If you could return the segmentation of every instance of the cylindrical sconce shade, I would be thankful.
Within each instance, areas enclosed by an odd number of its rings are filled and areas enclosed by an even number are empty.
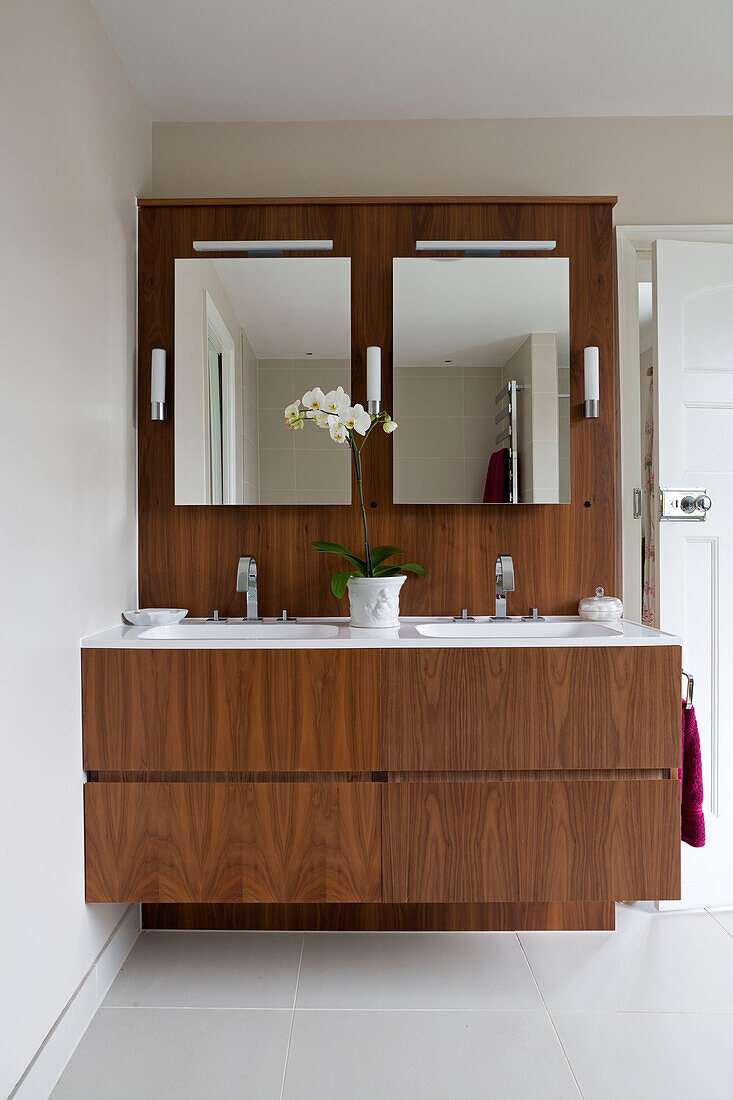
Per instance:
[[[166,350],[159,348],[153,348],[151,358],[151,420],[166,420],[165,390],[166,384]]]
[[[584,385],[585,389],[584,414],[586,418],[597,418],[599,414],[600,382],[599,377],[599,348],[594,346],[584,348]]]
[[[367,351],[367,412],[376,414],[380,411],[381,393],[381,348],[377,346],[368,346]]]

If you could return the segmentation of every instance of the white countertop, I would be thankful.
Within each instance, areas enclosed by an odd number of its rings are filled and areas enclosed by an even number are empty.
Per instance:
[[[303,618],[290,625],[267,619],[264,624],[249,625],[240,617],[216,624],[199,618],[186,619],[176,626],[151,628],[119,625],[81,639],[81,647],[89,649],[291,649],[472,648],[515,648],[629,646],[682,646],[682,638],[625,620],[613,623],[584,623],[576,617],[552,616],[537,624],[512,618],[508,624],[494,625],[488,617],[478,617],[473,623],[456,623],[449,617],[404,617],[398,628],[376,629],[351,628],[346,618]],[[425,636],[420,630],[443,632],[448,636]],[[329,636],[316,636],[319,628],[330,627]],[[480,636],[481,631],[491,632],[491,636]],[[248,637],[236,636],[246,631]]]

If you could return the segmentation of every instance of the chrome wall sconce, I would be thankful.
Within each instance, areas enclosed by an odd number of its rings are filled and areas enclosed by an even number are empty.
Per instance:
[[[584,349],[584,417],[589,418],[599,418],[599,348],[595,346],[589,346]]]
[[[381,404],[381,348],[377,346],[368,346],[367,351],[367,412],[371,415],[379,415]]]
[[[167,410],[165,400],[166,376],[166,350],[161,348],[153,348],[151,355],[151,421],[161,421],[167,419]]]

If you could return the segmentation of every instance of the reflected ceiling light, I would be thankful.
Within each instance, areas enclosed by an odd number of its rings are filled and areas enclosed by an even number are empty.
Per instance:
[[[416,251],[455,251],[462,252],[467,255],[496,256],[501,252],[514,251],[553,251],[556,247],[556,241],[510,240],[479,241],[447,240],[431,241],[417,240],[415,246]]]
[[[263,256],[276,257],[281,256],[286,251],[333,251],[333,240],[281,240],[259,241],[222,241],[193,241],[193,250],[197,252],[230,252],[245,253],[250,256]]]

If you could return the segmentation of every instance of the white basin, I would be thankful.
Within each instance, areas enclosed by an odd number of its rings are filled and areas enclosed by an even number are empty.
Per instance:
[[[486,621],[416,624],[415,630],[424,637],[439,638],[489,638],[493,639],[510,638],[599,638],[617,636],[622,632],[622,627],[583,621],[566,621],[524,622],[520,620],[513,620],[501,623]]]
[[[330,638],[338,636],[339,628],[335,625],[326,624],[270,623],[213,623],[182,623],[165,627],[154,627],[141,631],[140,638],[154,640],[273,640]]]

